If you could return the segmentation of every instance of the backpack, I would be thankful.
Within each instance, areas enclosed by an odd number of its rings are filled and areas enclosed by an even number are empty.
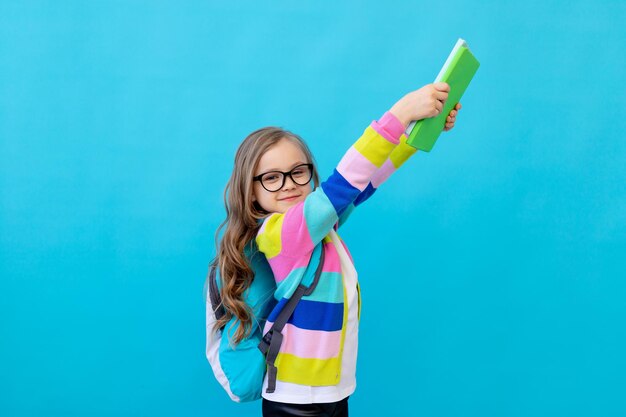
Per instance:
[[[254,244],[246,246],[244,252],[254,272],[254,277],[250,286],[244,294],[244,299],[252,311],[256,321],[249,336],[234,347],[230,340],[240,324],[235,317],[217,331],[213,331],[214,323],[225,314],[220,292],[221,281],[216,263],[211,263],[205,285],[206,297],[206,356],[217,380],[234,402],[245,402],[260,399],[265,373],[268,373],[268,393],[274,392],[277,374],[275,363],[283,338],[281,331],[291,316],[302,296],[311,294],[318,284],[324,260],[323,245],[318,245],[311,258],[319,248],[320,260],[310,285],[299,284],[293,295],[278,314],[271,328],[263,335],[263,331],[267,318],[277,304],[274,295],[276,285],[272,271],[264,255],[257,250]],[[310,281],[305,275],[304,282]]]

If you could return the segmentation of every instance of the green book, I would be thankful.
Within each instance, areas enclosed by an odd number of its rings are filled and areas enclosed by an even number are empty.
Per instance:
[[[434,82],[445,82],[449,84],[450,88],[448,98],[445,103],[442,112],[437,116],[410,123],[406,131],[407,141],[408,144],[420,150],[426,151],[430,151],[445,126],[447,116],[457,103],[459,103],[462,96],[477,70],[480,64],[471,52],[463,39],[459,39]]]

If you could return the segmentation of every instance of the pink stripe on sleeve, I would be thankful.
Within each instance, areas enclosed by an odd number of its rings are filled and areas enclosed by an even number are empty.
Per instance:
[[[337,170],[350,184],[361,191],[365,189],[369,183],[371,175],[379,168],[371,162],[352,146],[346,153],[338,165]]]
[[[379,121],[372,122],[372,128],[378,132],[382,136],[386,139],[395,144],[399,144],[400,137],[404,133],[405,129],[404,125],[390,112],[386,112]]]
[[[377,188],[389,178],[396,170],[396,169],[391,160],[387,159],[383,165],[372,175],[371,180],[373,187]]]
[[[281,255],[291,256],[295,254],[301,254],[313,250],[314,246],[306,222],[304,215],[304,202],[300,202],[288,209],[285,214],[281,231]]]

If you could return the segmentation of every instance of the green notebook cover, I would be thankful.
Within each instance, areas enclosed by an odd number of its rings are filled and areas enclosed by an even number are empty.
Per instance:
[[[445,126],[447,116],[457,103],[459,103],[462,96],[477,70],[480,64],[471,52],[463,39],[459,39],[437,77],[435,82],[445,82],[449,84],[450,88],[449,94],[442,111],[438,116],[421,120],[410,124],[406,131],[407,139],[408,144],[422,151],[430,151]]]

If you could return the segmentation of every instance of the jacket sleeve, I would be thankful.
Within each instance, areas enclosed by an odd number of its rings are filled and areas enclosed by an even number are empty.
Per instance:
[[[206,356],[212,368],[215,377],[233,401],[242,402],[252,401],[261,397],[261,389],[266,368],[264,356],[258,348],[258,344],[262,337],[261,330],[257,329],[247,338],[241,341],[236,347],[232,346],[229,340],[233,335],[239,324],[234,318],[225,326],[224,331],[229,332],[224,335],[213,331],[215,319],[210,302],[207,302],[206,309],[207,324],[206,333]]]
[[[338,227],[340,227],[344,224],[354,208],[369,199],[382,184],[412,156],[417,152],[417,149],[407,144],[407,137],[403,134],[400,139],[400,143],[392,152],[389,157],[381,167],[372,175],[371,180],[367,187],[359,195],[351,205],[339,218]]]
[[[261,397],[261,389],[266,369],[264,356],[259,349],[258,345],[262,338],[262,329],[266,319],[276,303],[273,298],[273,294],[276,287],[271,269],[263,255],[257,256],[249,256],[250,264],[255,274],[252,283],[244,295],[246,303],[251,307],[256,321],[250,335],[234,347],[231,340],[240,324],[234,316],[226,325],[222,331],[215,332],[213,329],[216,321],[216,317],[209,296],[206,296],[206,356],[212,368],[215,377],[233,401],[240,402],[252,401]],[[218,271],[216,271],[216,283],[221,282]],[[207,283],[205,291],[211,291]]]
[[[302,202],[291,207],[284,213],[274,213],[265,219],[257,235],[256,241],[260,251],[264,253],[274,269],[274,258],[279,259],[283,268],[291,269],[315,248],[337,223],[340,217],[368,187],[374,174],[381,169],[399,143],[404,129],[402,123],[388,111],[379,121],[375,121],[365,129],[364,133],[348,150],[330,176]]]

